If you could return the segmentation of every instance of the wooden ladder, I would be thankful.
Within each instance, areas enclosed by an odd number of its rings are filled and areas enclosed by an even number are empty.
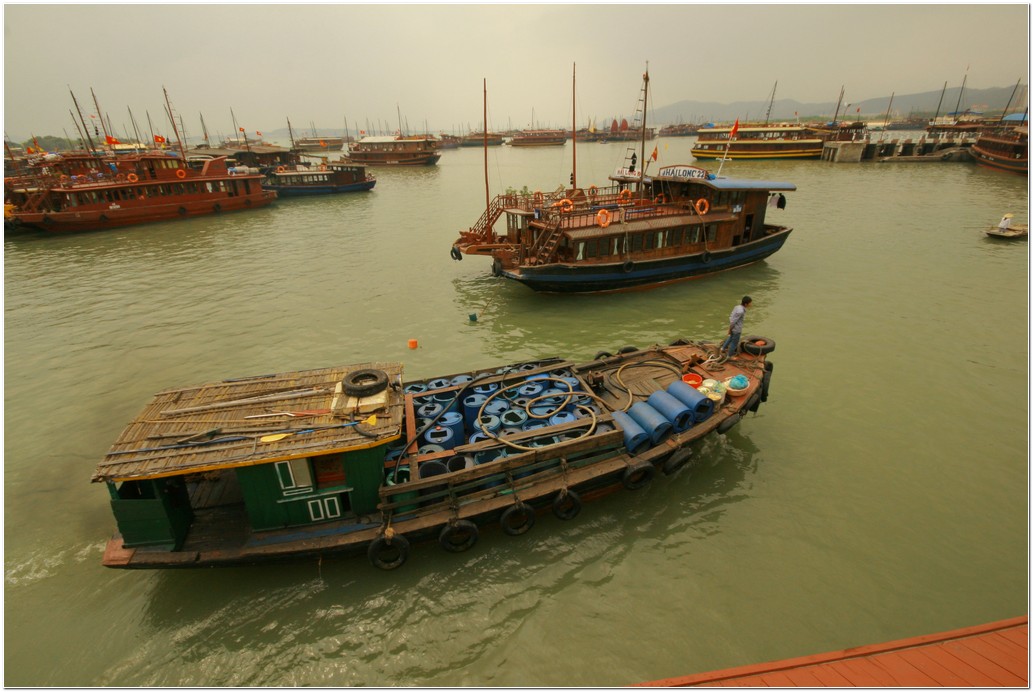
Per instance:
[[[469,230],[474,233],[482,240],[490,240],[493,233],[492,229],[495,223],[501,215],[504,207],[503,196],[499,195],[494,198],[478,220]]]
[[[550,260],[562,236],[559,231],[562,221],[562,217],[557,214],[553,218],[543,230],[531,248],[529,254],[533,264],[545,264]]]

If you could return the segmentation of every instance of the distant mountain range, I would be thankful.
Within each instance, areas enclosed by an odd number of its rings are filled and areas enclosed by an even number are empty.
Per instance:
[[[960,111],[999,112],[1004,109],[1016,88],[1012,86],[981,89],[966,88],[958,105],[960,87],[915,94],[893,95],[891,119],[907,119],[911,114],[931,117],[936,114],[938,105],[940,115],[951,113],[958,107]],[[713,102],[685,100],[655,109],[647,117],[654,124],[729,122],[736,120],[756,122],[764,120],[768,110],[769,101],[744,101],[726,104]],[[805,103],[789,99],[776,99],[771,107],[770,122],[795,120],[798,114],[800,118],[832,118],[836,111],[837,102]],[[890,103],[889,96],[841,104],[839,116],[841,120],[859,116],[867,120],[884,118]],[[1027,105],[1026,87],[1021,87],[1009,107],[1010,112],[1021,112]]]

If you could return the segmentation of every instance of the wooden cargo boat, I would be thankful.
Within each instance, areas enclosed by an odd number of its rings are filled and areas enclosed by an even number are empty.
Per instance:
[[[783,123],[776,125],[749,125],[725,127],[703,127],[698,130],[697,140],[690,151],[696,160],[716,160],[720,159],[739,160],[784,159],[821,159],[825,137],[807,126]]]
[[[376,185],[376,178],[367,173],[364,166],[341,160],[341,161],[326,162],[312,166],[280,166],[266,176],[265,188],[276,192],[279,197],[306,196],[331,194],[371,190]]]
[[[480,132],[468,134],[461,138],[460,145],[462,147],[499,146],[504,143],[504,138],[502,134],[489,132],[488,133]]]
[[[690,461],[692,445],[707,435],[724,434],[767,399],[773,367],[766,357],[775,348],[772,340],[752,336],[744,341],[742,353],[731,359],[719,358],[716,344],[678,340],[666,347],[626,348],[582,364],[554,358],[406,383],[398,363],[371,363],[230,380],[160,392],[122,432],[95,471],[92,481],[106,483],[118,532],[107,544],[102,564],[116,568],[202,567],[365,552],[373,566],[389,570],[406,562],[411,542],[436,539],[445,551],[462,552],[475,546],[481,525],[498,524],[507,535],[519,535],[532,528],[536,514],[550,510],[562,519],[574,519],[584,502],[623,488],[634,490],[647,485],[660,469],[670,475]]]
[[[565,144],[568,138],[567,133],[563,130],[526,130],[515,133],[509,141],[509,145],[517,147],[561,146]]]
[[[372,166],[382,165],[405,166],[436,165],[441,156],[437,140],[430,136],[422,135],[413,136],[367,136],[349,146],[348,160],[356,164]]]
[[[5,180],[5,202],[14,205],[9,216],[12,225],[54,233],[102,230],[157,221],[165,221],[263,207],[275,200],[277,193],[262,189],[263,177],[258,170],[246,167],[228,168],[226,156],[189,162],[161,151],[104,157],[83,152],[64,154],[38,170],[34,175]]]

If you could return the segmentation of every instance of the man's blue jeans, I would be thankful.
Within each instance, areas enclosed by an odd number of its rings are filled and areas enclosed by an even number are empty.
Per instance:
[[[729,356],[734,356],[737,352],[741,335],[741,332],[732,331],[721,345],[721,350],[727,352]]]

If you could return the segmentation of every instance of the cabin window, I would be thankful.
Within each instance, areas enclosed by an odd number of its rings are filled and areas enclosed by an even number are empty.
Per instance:
[[[717,224],[707,224],[705,227],[705,231],[707,242],[713,242],[716,240],[717,232]]]
[[[593,258],[598,256],[599,252],[599,242],[596,240],[590,240],[585,243],[585,258]]]
[[[346,478],[343,464],[342,455],[330,455],[312,458],[312,467],[315,475],[317,487],[323,488],[346,485]]]
[[[283,462],[276,462],[275,467],[280,485],[285,494],[291,494],[311,492],[313,488],[313,479],[308,459],[294,459]]]
[[[643,249],[643,235],[639,234],[634,234],[636,235],[631,236],[631,251],[635,252]]]

